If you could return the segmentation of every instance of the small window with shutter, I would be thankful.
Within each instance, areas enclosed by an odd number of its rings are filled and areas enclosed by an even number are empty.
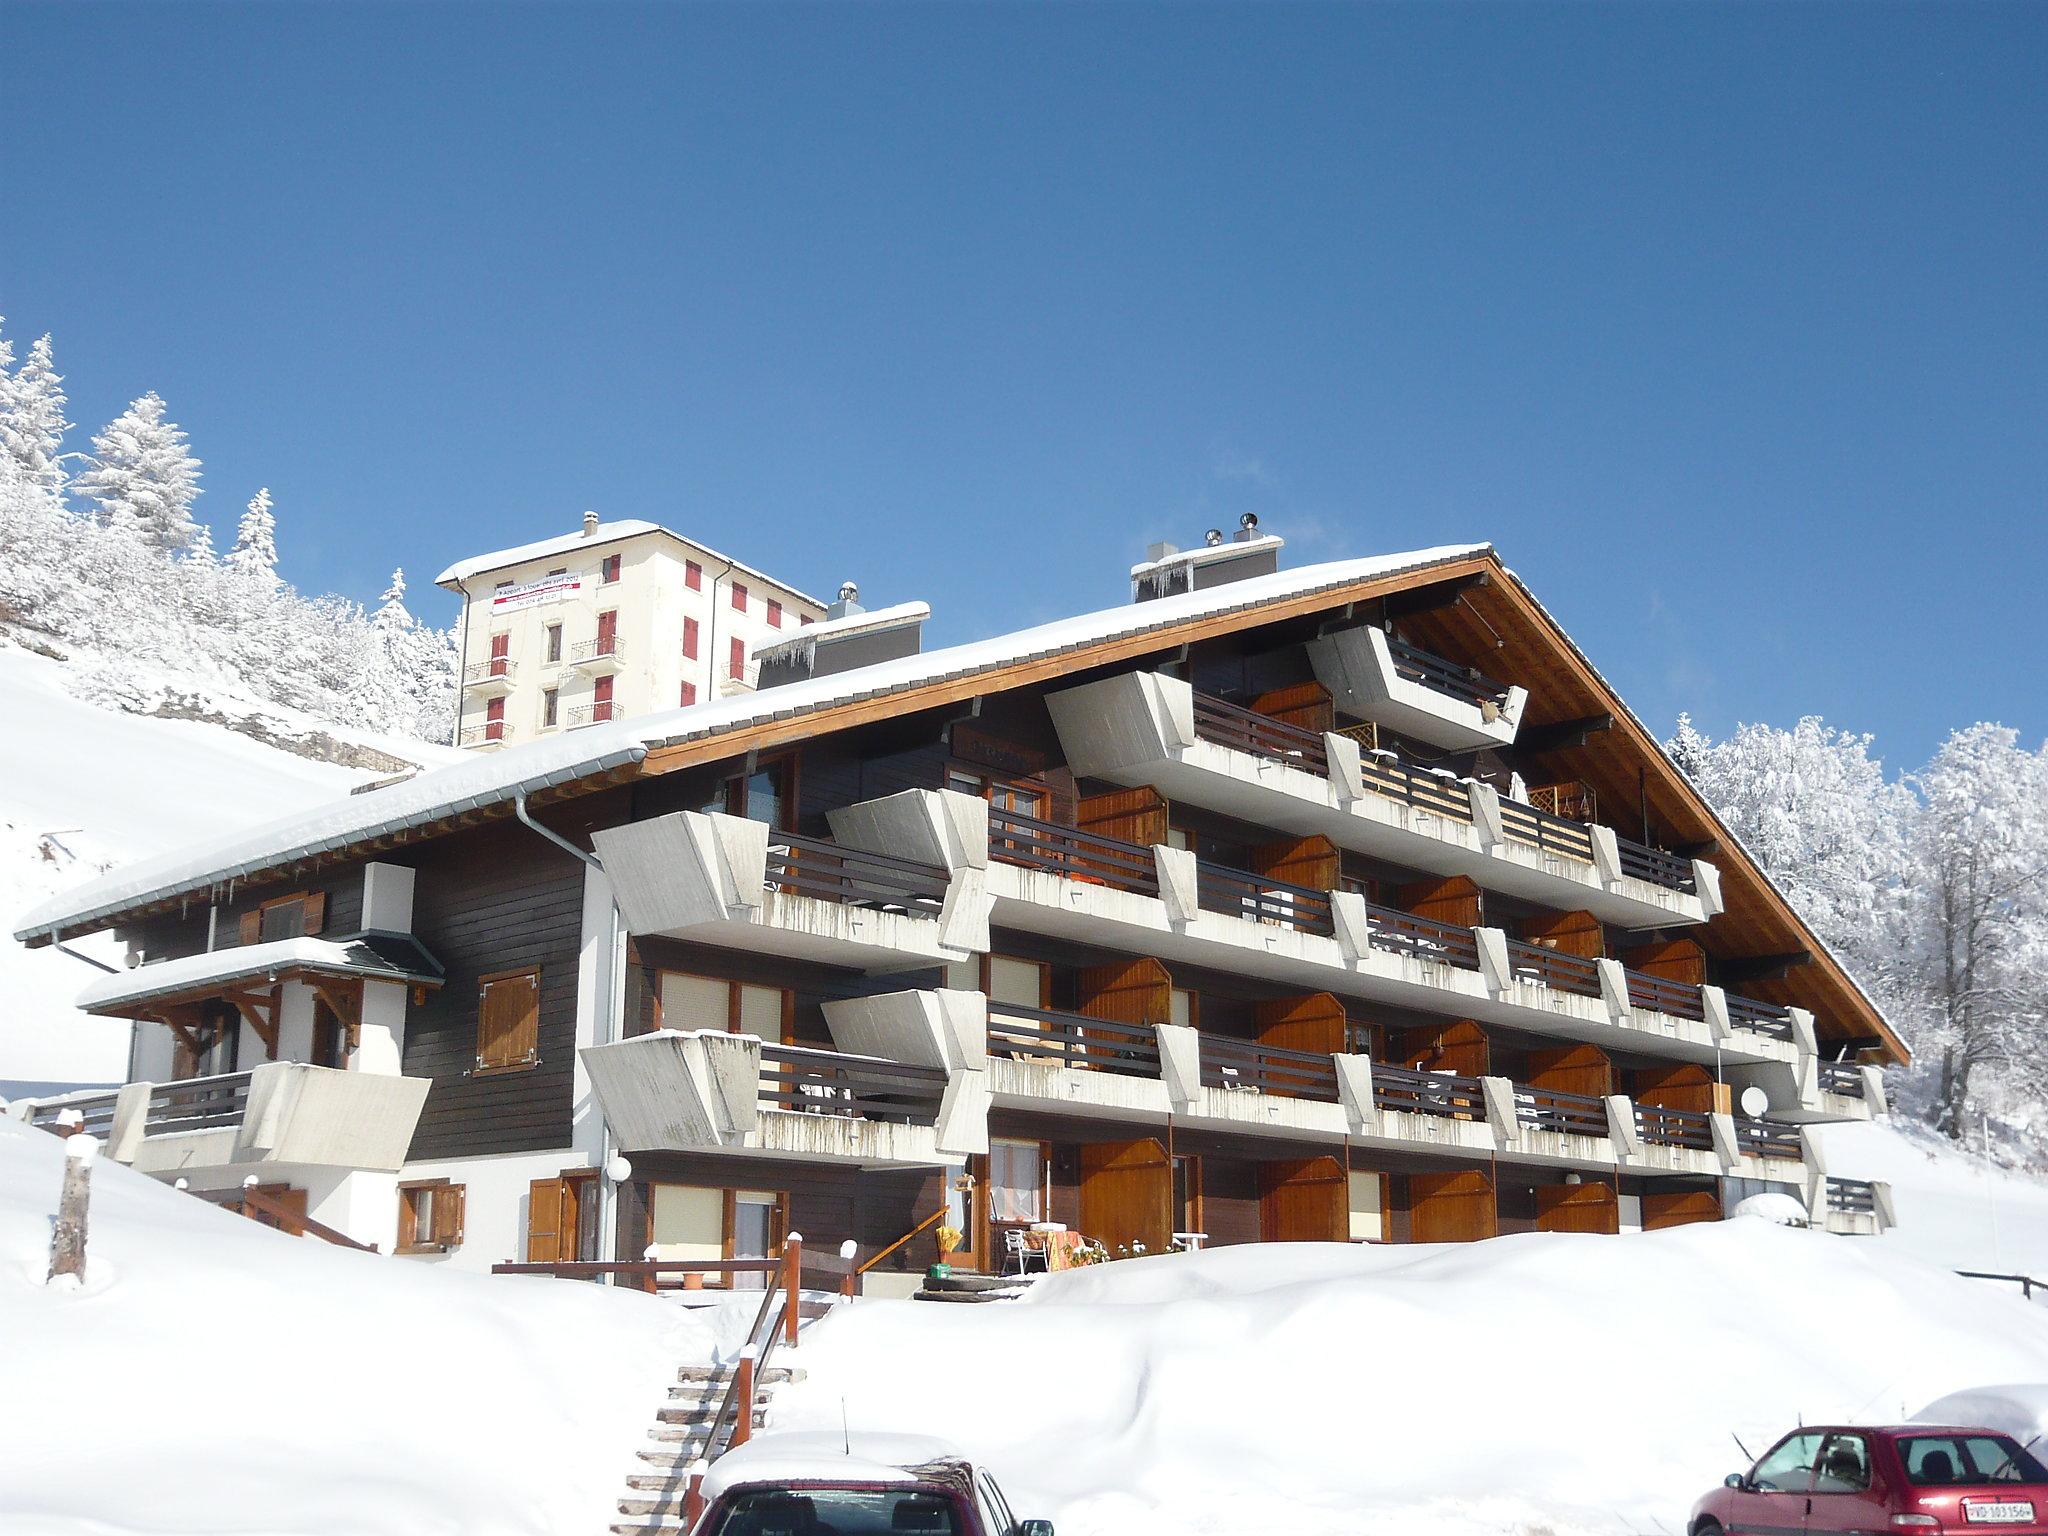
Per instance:
[[[315,935],[325,929],[326,892],[295,892],[264,902],[258,908],[241,914],[238,920],[238,939],[243,944],[274,941],[298,936]]]
[[[464,1238],[465,1186],[442,1179],[403,1183],[398,1188],[399,1203],[396,1253],[446,1253],[459,1246]]]
[[[539,968],[529,968],[486,976],[480,979],[475,1070],[478,1074],[531,1068],[538,1061]]]

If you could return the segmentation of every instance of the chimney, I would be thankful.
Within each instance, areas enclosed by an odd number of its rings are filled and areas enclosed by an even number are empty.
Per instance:
[[[1207,589],[1251,577],[1270,574],[1278,570],[1278,553],[1284,542],[1279,536],[1259,534],[1257,514],[1242,514],[1237,531],[1227,541],[1222,529],[1207,529],[1202,547],[1184,552],[1168,542],[1149,545],[1145,562],[1131,568],[1134,601],[1144,601]]]
[[[802,627],[790,637],[757,647],[758,670],[756,686],[758,690],[829,675],[917,654],[921,647],[921,629],[931,610],[922,602],[905,603],[870,612],[860,606],[853,582],[841,586],[839,600],[830,606],[824,621]]]
[[[857,584],[847,580],[838,589],[837,600],[826,608],[827,621],[863,614],[865,610],[859,602]]]
[[[588,538],[596,535],[600,521],[599,514],[593,510],[586,510],[583,514],[583,536]]]

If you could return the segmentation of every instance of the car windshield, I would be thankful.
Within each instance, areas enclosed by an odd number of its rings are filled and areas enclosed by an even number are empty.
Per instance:
[[[733,1495],[715,1529],[716,1536],[871,1536],[883,1536],[887,1533],[919,1533],[923,1536],[965,1536],[954,1502],[948,1495],[929,1489],[807,1487],[790,1490],[755,1489]]]
[[[2008,1436],[1988,1434],[1945,1434],[1902,1437],[1897,1445],[1909,1482],[1920,1487],[2003,1483],[2048,1484],[2048,1469]]]

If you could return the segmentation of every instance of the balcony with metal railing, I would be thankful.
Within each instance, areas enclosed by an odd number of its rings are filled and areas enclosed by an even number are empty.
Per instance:
[[[462,748],[481,749],[494,749],[504,744],[509,738],[509,724],[501,718],[464,726],[459,732],[458,743]]]
[[[1665,928],[1704,921],[1720,910],[1718,875],[1711,865],[1635,841],[1604,825],[1574,819],[1504,796],[1490,785],[1407,762],[1391,750],[1363,745],[1351,732],[1312,730],[1203,693],[1163,673],[1127,673],[1054,694],[1047,699],[1068,763],[1078,775],[1138,787],[1292,835],[1325,835],[1339,847],[1433,873],[1467,876],[1482,886],[1560,910],[1583,910],[1623,928]]]
[[[473,696],[486,698],[503,696],[511,692],[516,682],[515,662],[508,656],[493,656],[469,665],[464,669],[463,684],[465,692]]]
[[[574,706],[567,710],[564,717],[566,728],[574,729],[589,725],[609,722],[623,718],[622,707],[616,700],[601,700],[585,705]]]
[[[616,673],[623,666],[625,651],[622,641],[615,635],[601,635],[595,638],[573,643],[569,649],[569,663],[575,669],[588,675],[602,675]]]

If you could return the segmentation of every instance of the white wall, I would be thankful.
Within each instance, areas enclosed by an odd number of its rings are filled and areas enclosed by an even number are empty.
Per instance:
[[[487,1272],[494,1263],[524,1260],[526,1250],[528,1193],[532,1181],[594,1166],[592,1160],[572,1150],[560,1149],[554,1151],[409,1163],[393,1183],[443,1178],[465,1186],[464,1242],[448,1254],[402,1255],[403,1262],[446,1264],[456,1269]],[[392,1244],[387,1240],[382,1246],[389,1253]]]

